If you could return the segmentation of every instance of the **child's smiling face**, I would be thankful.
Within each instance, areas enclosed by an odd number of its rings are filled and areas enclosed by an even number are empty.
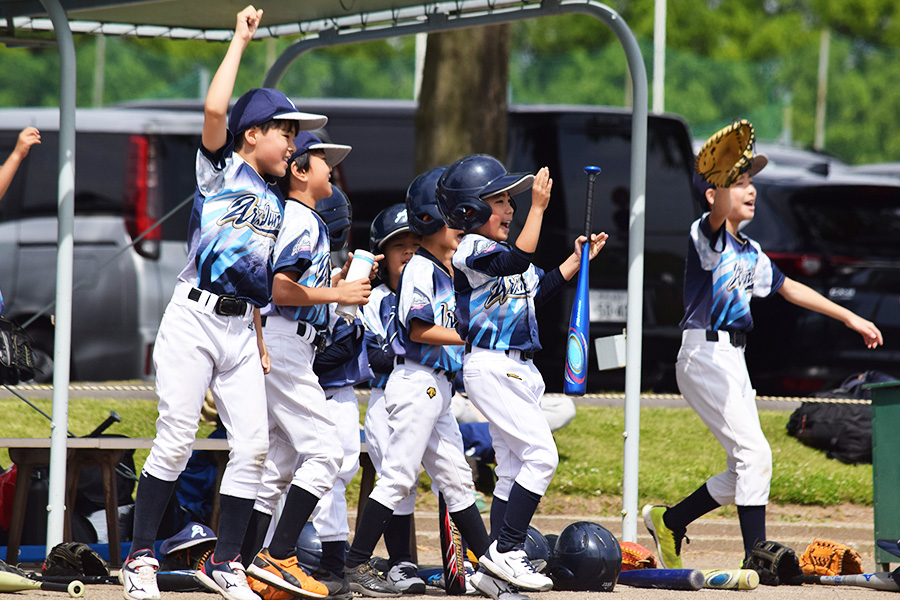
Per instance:
[[[512,200],[508,192],[504,191],[493,195],[483,199],[491,208],[492,212],[491,216],[485,224],[475,230],[474,232],[495,241],[506,241],[509,236],[510,226],[515,210],[512,204]]]

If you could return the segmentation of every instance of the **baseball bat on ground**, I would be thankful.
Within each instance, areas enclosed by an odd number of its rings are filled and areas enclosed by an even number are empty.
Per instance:
[[[588,357],[588,342],[590,322],[589,316],[589,271],[590,257],[589,246],[591,238],[594,182],[602,169],[595,166],[588,166],[583,169],[588,177],[586,198],[584,235],[588,238],[582,249],[575,299],[572,307],[566,345],[566,363],[564,377],[564,393],[573,396],[581,396],[585,394]]]
[[[460,535],[449,514],[442,492],[439,496],[439,520],[442,563],[446,595],[464,595],[466,591],[464,556]]]
[[[803,575],[801,579],[803,583],[815,583],[827,585],[864,587],[874,589],[898,592],[900,588],[891,576],[890,572],[876,572],[876,573],[841,575],[831,576]]]
[[[32,590],[37,590],[66,592],[73,598],[78,598],[84,595],[84,586],[82,582],[77,580],[67,583],[60,583],[36,581],[10,572],[0,572],[0,592],[12,592]]]
[[[759,586],[759,577],[757,572],[751,569],[711,569],[701,571],[704,576],[704,587],[715,589],[728,589],[751,590]]]
[[[679,590],[699,590],[704,587],[705,579],[703,574],[700,570],[692,569],[638,569],[620,572],[618,583],[634,587]]]

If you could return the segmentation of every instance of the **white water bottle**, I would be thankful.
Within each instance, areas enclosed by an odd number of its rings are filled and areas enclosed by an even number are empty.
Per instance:
[[[360,249],[353,251],[353,258],[345,278],[346,282],[350,282],[369,277],[375,261],[375,255],[367,251]],[[358,309],[358,305],[347,305],[339,304],[336,310],[338,315],[351,319],[355,317]]]

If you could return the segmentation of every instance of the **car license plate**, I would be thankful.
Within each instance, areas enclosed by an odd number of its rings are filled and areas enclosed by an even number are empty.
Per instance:
[[[591,289],[589,292],[590,316],[590,322],[625,322],[627,315],[627,292],[623,290],[601,290]]]

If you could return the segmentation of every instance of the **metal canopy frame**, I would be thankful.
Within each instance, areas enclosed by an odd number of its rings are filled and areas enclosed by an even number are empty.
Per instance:
[[[648,100],[647,74],[637,41],[624,20],[614,10],[595,0],[459,0],[435,2],[416,0],[353,0],[348,3],[372,9],[348,14],[347,2],[330,0],[304,0],[300,3],[272,1],[275,7],[295,14],[307,8],[306,17],[275,18],[275,24],[260,28],[256,37],[305,35],[281,54],[264,77],[263,86],[275,88],[288,67],[306,51],[332,45],[509,22],[567,13],[580,13],[597,18],[613,30],[625,52],[633,93],[628,275],[626,359],[622,529],[623,541],[636,541],[637,531],[640,385],[641,370]],[[40,0],[41,12],[33,1],[0,5],[0,14],[17,29],[54,30],[61,60],[60,129],[58,200],[59,217],[53,395],[47,549],[61,542],[63,537],[72,298],[75,148],[75,52],[72,32],[214,40],[229,40],[233,31],[222,27],[222,10],[232,19],[245,0],[216,0],[187,3],[174,0]],[[158,22],[162,5],[190,11],[189,17],[170,23]],[[146,17],[143,21],[118,22],[124,15]],[[69,21],[66,7],[77,17]],[[271,9],[266,20],[272,21]]]

